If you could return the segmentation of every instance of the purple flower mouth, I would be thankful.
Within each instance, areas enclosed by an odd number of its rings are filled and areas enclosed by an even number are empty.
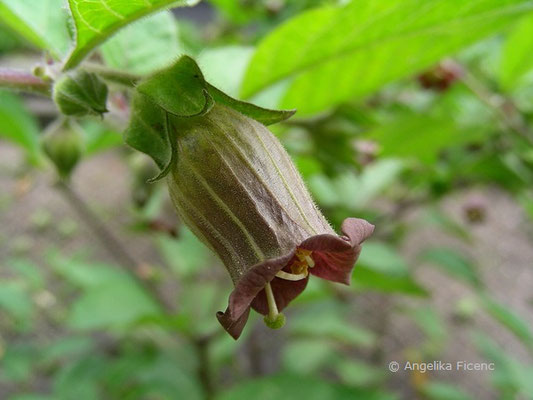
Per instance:
[[[277,315],[296,297],[305,289],[309,278],[309,274],[328,280],[349,285],[352,272],[355,263],[361,251],[361,243],[372,234],[375,227],[363,219],[349,218],[343,222],[341,229],[344,236],[338,236],[330,234],[321,234],[312,236],[306,239],[290,252],[279,257],[266,260],[255,265],[237,282],[234,289],[229,298],[229,304],[225,312],[218,312],[217,317],[220,323],[233,338],[238,339],[248,319],[250,307],[264,315],[272,322],[276,321]]]

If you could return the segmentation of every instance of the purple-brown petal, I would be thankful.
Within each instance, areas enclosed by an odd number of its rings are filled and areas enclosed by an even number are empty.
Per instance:
[[[314,236],[304,241],[300,247],[314,252],[312,256],[315,263],[315,267],[309,270],[311,274],[324,279],[349,285],[351,278],[353,268],[361,250],[360,244],[373,233],[374,226],[363,219],[349,218],[342,223],[342,232],[346,237],[341,237],[330,235],[320,235]]]
[[[278,310],[281,311],[295,298],[304,290],[308,283],[309,277],[296,281],[289,281],[276,277],[270,282]],[[268,314],[268,306],[264,289],[259,292],[259,293],[253,300],[251,304],[252,308],[259,313],[264,315]]]
[[[298,281],[289,281],[276,277],[276,273],[289,265],[295,257],[295,249],[289,253],[285,255],[262,262],[254,266],[239,280],[230,296],[228,307],[225,312],[218,312],[217,317],[219,321],[232,337],[236,339],[240,336],[248,318],[250,307],[264,315],[268,314],[268,306],[264,289],[265,285],[270,282],[278,310],[282,310],[296,297],[304,290],[308,282],[308,277]],[[313,275],[332,281],[349,284],[352,270],[361,250],[360,244],[373,233],[374,226],[364,220],[355,218],[347,218],[342,225],[342,231],[345,236],[341,237],[329,234],[322,234],[313,236],[305,240],[297,247],[313,251],[312,255],[315,265],[310,271]]]
[[[217,313],[217,318],[224,328],[230,335],[236,339],[239,337],[246,322],[247,317],[242,323],[242,316],[248,313],[252,302],[257,295],[261,292],[266,284],[273,280],[277,272],[284,268],[294,255],[294,250],[287,254],[273,259],[270,259],[255,265],[246,273],[242,277],[237,283],[229,298],[228,307],[224,313],[220,312]]]

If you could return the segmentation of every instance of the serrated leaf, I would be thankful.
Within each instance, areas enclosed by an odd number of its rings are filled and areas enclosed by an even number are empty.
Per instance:
[[[106,64],[111,67],[119,70],[142,75],[147,74],[171,64],[183,50],[179,42],[178,26],[174,17],[168,10],[140,20],[126,27],[101,46],[101,53]]]
[[[64,69],[69,69],[74,67],[80,63],[94,48],[103,42],[119,29],[142,17],[167,7],[174,6],[188,6],[196,4],[198,0],[133,0],[129,1],[119,0],[68,0],[68,4],[73,18],[76,31],[76,45],[65,62]]]
[[[342,7],[324,7],[306,12],[277,28],[260,43],[252,59],[243,84],[242,94],[248,97],[278,82],[289,79],[293,80],[281,103],[282,107],[296,108],[303,114],[316,113],[351,98],[367,95],[389,82],[406,76],[431,65],[443,57],[501,29],[533,7],[532,2],[525,0],[472,0],[467,2],[456,0],[446,0],[426,2],[418,0],[397,0],[384,2],[368,0],[353,1]]]
[[[67,13],[64,7],[63,0],[0,0],[0,20],[22,37],[37,47],[50,51],[55,57],[59,57],[66,53],[70,42],[70,37],[68,29]]]
[[[507,90],[511,90],[517,86],[528,73],[533,73],[533,13],[522,19],[518,25],[510,32],[505,43],[501,58],[501,64],[499,74],[499,80],[503,88]]]

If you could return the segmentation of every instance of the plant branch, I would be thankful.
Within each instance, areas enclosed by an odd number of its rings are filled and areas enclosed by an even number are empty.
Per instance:
[[[212,340],[217,334],[207,335],[201,336],[197,338],[192,338],[195,347],[199,358],[198,375],[200,381],[205,391],[205,398],[209,400],[213,398],[215,391],[214,384],[212,378],[210,367],[209,352],[210,345]]]
[[[6,88],[12,90],[21,91],[38,94],[50,97],[51,95],[51,84],[28,72],[19,70],[12,69],[0,68],[0,88]]]
[[[125,72],[118,70],[106,67],[102,65],[93,63],[84,63],[83,67],[86,71],[94,73],[98,75],[105,80],[126,86],[131,87],[135,86],[136,83],[142,79],[142,76]]]
[[[101,243],[130,276],[154,299],[165,313],[174,313],[174,308],[159,292],[157,287],[151,283],[139,277],[135,270],[142,264],[135,260],[110,230],[105,225],[98,216],[94,213],[80,196],[63,180],[61,180],[55,185],[75,210],[86,225],[90,228]]]

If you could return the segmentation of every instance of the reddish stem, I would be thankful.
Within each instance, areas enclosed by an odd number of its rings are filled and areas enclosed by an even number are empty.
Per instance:
[[[49,96],[51,95],[51,84],[35,76],[29,72],[20,70],[0,68],[0,87],[21,91],[29,92]]]

